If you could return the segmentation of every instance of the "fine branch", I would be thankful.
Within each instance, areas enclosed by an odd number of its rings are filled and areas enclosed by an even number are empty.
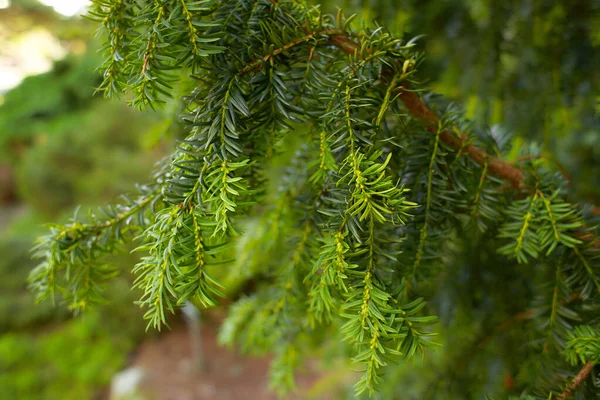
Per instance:
[[[583,383],[593,370],[594,365],[595,365],[593,361],[588,361],[570,383],[564,390],[557,398],[557,400],[565,400],[571,396],[579,386]]]
[[[446,130],[440,133],[440,139],[448,146],[458,151],[460,149],[478,164],[483,165],[487,160],[488,169],[490,173],[507,181],[515,188],[520,188],[524,177],[523,172],[509,163],[497,157],[491,155],[479,148],[473,145],[464,145],[466,139],[459,138],[450,131]],[[416,92],[403,90],[400,86],[400,99],[410,112],[416,117],[429,124],[431,129],[437,129],[439,119],[427,106],[421,99]]]
[[[446,130],[440,133],[440,140],[455,150],[461,150],[477,163],[483,165],[487,160],[488,168],[490,173],[508,182],[515,188],[520,188],[525,175],[520,169],[501,159],[491,155],[479,148],[473,145],[464,146],[466,138],[459,138],[450,131]],[[437,131],[439,120],[438,116],[429,108],[416,92],[412,91],[406,86],[398,86],[399,97],[400,99],[413,116],[428,124],[430,129],[434,129]],[[358,45],[345,35],[330,35],[329,40],[347,54],[354,54],[355,50],[358,49]]]

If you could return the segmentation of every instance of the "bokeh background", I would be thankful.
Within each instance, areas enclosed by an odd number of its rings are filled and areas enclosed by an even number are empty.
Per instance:
[[[100,79],[94,69],[100,62],[94,24],[82,18],[87,0],[0,0],[0,399],[109,399],[111,381],[119,372],[138,365],[162,377],[144,398],[224,398],[254,394],[255,398],[268,398],[266,378],[267,359],[248,359],[220,348],[214,338],[221,310],[204,317],[202,335],[206,361],[218,358],[200,379],[191,372],[189,328],[175,315],[171,333],[146,332],[140,310],[133,303],[138,294],[129,290],[135,255],[125,255],[113,259],[123,272],[107,293],[110,302],[77,318],[61,306],[48,303],[36,305],[25,280],[33,265],[29,251],[36,236],[44,232],[44,224],[67,220],[78,206],[83,210],[110,202],[139,182],[148,181],[153,164],[169,151],[178,131],[176,102],[168,103],[164,110],[140,113],[129,108],[123,102],[92,95]],[[420,75],[430,88],[457,103],[476,124],[492,126],[494,130],[511,132],[515,150],[526,144],[540,148],[548,162],[561,169],[570,182],[572,200],[600,205],[600,2],[593,0],[353,0],[325,0],[321,6],[332,13],[339,7],[358,14],[367,26],[383,25],[395,34],[416,37],[427,58]],[[337,391],[342,399],[349,394],[344,385],[352,380],[345,368],[334,371],[310,366],[301,379],[298,397],[327,398]],[[398,384],[403,382],[399,368]]]

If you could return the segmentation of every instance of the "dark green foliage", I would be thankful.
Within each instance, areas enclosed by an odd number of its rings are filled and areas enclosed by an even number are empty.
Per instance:
[[[394,377],[384,381],[385,366],[418,355],[429,359],[437,332],[449,350],[447,364],[436,370],[452,387],[425,386],[421,396],[437,389],[451,398],[468,384],[471,391],[550,396],[561,393],[577,369],[565,361],[573,361],[572,349],[585,348],[585,360],[596,360],[596,347],[580,345],[587,329],[597,329],[598,253],[594,221],[567,199],[565,180],[550,168],[534,145],[513,151],[519,155],[519,179],[505,172],[516,168],[498,159],[510,153],[509,134],[499,129],[478,129],[444,99],[428,94],[417,76],[423,58],[413,40],[396,39],[382,28],[355,29],[341,11],[334,17],[295,1],[223,0],[216,2],[96,0],[92,14],[108,36],[101,89],[108,94],[131,93],[133,104],[141,108],[158,104],[171,94],[171,87],[180,79],[195,88],[183,98],[186,135],[172,155],[159,164],[153,183],[121,205],[106,209],[106,217],[90,215],[55,227],[37,243],[41,263],[31,275],[31,283],[43,299],[59,293],[75,311],[101,299],[102,284],[112,276],[102,259],[137,234],[144,257],[134,269],[148,325],[160,328],[169,313],[188,299],[203,307],[213,306],[224,292],[222,281],[257,280],[254,290],[234,303],[220,337],[224,344],[239,341],[247,352],[277,351],[271,375],[277,390],[292,389],[294,372],[303,350],[342,341],[348,345],[340,352],[353,359],[363,373],[355,388],[357,395],[395,384]],[[527,324],[517,343],[509,341],[481,352],[496,327],[516,314]],[[518,382],[502,390],[497,375],[487,380],[463,367],[470,356],[484,370],[500,363]],[[473,318],[479,314],[479,324],[468,328],[465,337],[453,337],[453,328]],[[582,392],[592,396],[598,390],[591,380],[583,383]]]
[[[418,0],[327,0],[319,2],[325,10],[332,11],[339,7],[356,12],[362,11],[366,19],[376,21],[392,31],[412,36],[425,35],[419,44],[428,55],[418,75],[431,84],[432,90],[445,94],[465,107],[468,118],[475,120],[479,124],[500,125],[521,137],[540,144],[544,155],[560,162],[566,169],[571,180],[571,194],[581,199],[598,203],[600,176],[597,168],[600,119],[595,106],[600,88],[600,71],[595,67],[600,61],[600,5],[597,0],[546,0],[532,1],[456,0],[423,2]]]

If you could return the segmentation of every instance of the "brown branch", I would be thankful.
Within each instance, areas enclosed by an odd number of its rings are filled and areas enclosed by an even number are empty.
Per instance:
[[[487,164],[489,173],[504,180],[514,189],[523,189],[524,174],[522,170],[498,157],[492,155],[474,145],[467,145],[468,135],[462,135],[458,136],[449,130],[444,130],[440,135],[440,140],[447,146],[455,150],[466,154],[479,165]],[[273,51],[273,52],[248,64],[239,72],[242,75],[253,69],[261,67],[262,63],[267,62],[275,56],[295,46],[315,38],[320,35],[328,36],[327,41],[335,45],[346,54],[355,55],[359,49],[358,44],[340,30],[325,30],[318,32],[310,33],[287,44]],[[397,88],[398,96],[410,113],[416,118],[426,123],[428,130],[435,132],[439,129],[439,118],[415,92],[409,88],[407,83],[404,83]],[[590,247],[600,248],[600,238],[596,238],[593,232],[588,231],[572,232],[572,236],[583,241],[588,242]],[[314,55],[311,50],[310,59]]]
[[[347,54],[353,55],[358,48],[358,45],[345,35],[331,35],[328,41],[336,45],[343,51]]]
[[[490,173],[507,181],[515,188],[520,188],[525,175],[520,169],[501,159],[487,153],[483,150],[473,145],[465,145],[466,137],[458,137],[446,129],[440,135],[440,139],[448,146],[454,149],[465,153],[478,164],[482,165],[487,162]],[[249,64],[241,70],[241,75],[259,66],[262,62],[266,62],[274,56],[294,46],[309,40],[318,35],[329,35],[328,41],[338,47],[347,54],[352,55],[358,51],[359,45],[342,32],[338,30],[325,30],[320,32],[309,34],[275,50],[270,54]],[[429,129],[437,131],[439,120],[438,116],[429,108],[416,92],[410,90],[406,84],[398,87],[399,97],[412,115],[429,125]]]
[[[466,135],[459,137],[447,129],[440,134],[441,141],[447,146],[457,151],[463,152],[479,165],[484,165],[487,161],[488,170],[491,174],[506,181],[513,189],[523,189],[524,171],[500,158],[492,155],[473,145],[464,145],[468,139]],[[437,132],[439,124],[439,118],[427,105],[419,96],[415,91],[410,90],[407,83],[403,83],[398,89],[400,99],[408,110],[413,116],[427,124],[430,131]],[[354,55],[359,49],[358,44],[345,34],[331,34],[329,37],[329,42],[337,46],[347,54]],[[591,248],[600,248],[600,238],[597,238],[593,232],[589,231],[573,232],[572,236],[588,243]]]
[[[144,56],[143,61],[142,71],[141,71],[140,75],[142,76],[146,73],[149,60],[149,55],[147,52]]]
[[[571,382],[557,398],[557,400],[564,400],[572,396],[574,392],[587,378],[593,369],[595,363],[591,361],[588,361],[574,378]]]
[[[456,150],[461,150],[477,163],[482,165],[487,161],[490,173],[507,181],[515,188],[520,188],[525,175],[521,170],[507,162],[497,157],[490,155],[483,150],[473,145],[464,146],[466,138],[459,138],[450,131],[446,130],[440,134],[440,139],[448,146]],[[429,125],[429,128],[437,131],[439,122],[439,118],[425,103],[418,95],[417,93],[408,89],[406,84],[398,88],[400,99],[413,116]],[[333,35],[329,37],[329,41],[337,46],[343,51],[348,54],[354,54],[358,49],[358,45],[347,36],[343,35]]]
[[[521,188],[524,177],[523,172],[509,163],[499,158],[489,154],[483,150],[473,145],[464,146],[466,138],[460,138],[448,130],[444,130],[440,135],[440,139],[448,146],[458,151],[460,149],[478,164],[482,165],[487,161],[489,170],[491,174],[501,178],[508,182],[515,188]],[[400,95],[400,99],[413,115],[426,122],[429,120],[428,115],[433,113],[418,96],[416,93],[403,91]],[[436,115],[435,118],[435,128],[432,124],[429,128],[437,129],[438,119]],[[420,110],[427,114],[415,114]]]
[[[573,232],[570,235],[575,238],[582,241],[583,242],[587,242],[591,248],[596,248],[596,249],[600,248],[600,238],[597,238],[593,232],[589,230],[585,231]]]

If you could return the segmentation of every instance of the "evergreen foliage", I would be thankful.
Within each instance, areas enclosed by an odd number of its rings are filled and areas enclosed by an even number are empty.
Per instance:
[[[418,71],[423,59],[412,40],[397,39],[383,29],[360,28],[340,11],[335,17],[295,1],[243,0],[161,0],[157,1],[95,0],[89,17],[101,25],[100,35],[105,36],[102,92],[111,96],[123,93],[136,108],[153,107],[168,99],[177,81],[193,82],[194,89],[183,98],[186,136],[156,170],[153,181],[119,204],[57,226],[38,241],[35,253],[42,261],[31,275],[31,284],[41,299],[53,298],[58,291],[73,310],[80,311],[103,299],[101,291],[114,272],[104,259],[137,235],[144,257],[134,269],[149,327],[161,328],[167,315],[188,299],[203,307],[213,307],[226,292],[223,283],[234,278],[259,281],[256,289],[234,303],[220,335],[223,343],[238,342],[250,352],[276,351],[271,374],[275,390],[293,389],[293,375],[303,348],[340,340],[348,345],[344,350],[362,371],[355,392],[373,394],[387,383],[382,376],[386,365],[416,356],[428,358],[449,323],[452,291],[439,280],[461,268],[465,274],[488,274],[486,285],[511,285],[527,277],[531,284],[517,300],[518,288],[506,289],[488,312],[502,317],[516,312],[530,330],[521,337],[522,354],[511,354],[519,386],[510,394],[565,398],[576,391],[588,399],[600,395],[593,370],[600,354],[598,343],[599,243],[588,208],[569,202],[564,177],[550,168],[534,146],[525,147],[516,164],[502,160],[511,149],[506,131],[477,129],[451,103],[426,91]],[[480,256],[476,268],[465,260]],[[503,268],[484,269],[492,260]]]
[[[334,10],[338,7],[360,13],[366,21],[375,20],[392,31],[410,36],[424,35],[417,45],[426,52],[427,62],[420,66],[420,75],[425,77],[431,90],[445,94],[465,107],[465,116],[479,124],[500,125],[520,138],[540,144],[542,154],[560,162],[571,179],[570,197],[600,204],[598,189],[600,178],[596,164],[600,153],[598,128],[599,120],[595,106],[600,88],[600,72],[595,66],[600,63],[600,3],[596,0],[540,0],[532,1],[510,0],[500,2],[492,0],[453,0],[424,2],[416,0],[322,0],[317,2],[326,10]]]

